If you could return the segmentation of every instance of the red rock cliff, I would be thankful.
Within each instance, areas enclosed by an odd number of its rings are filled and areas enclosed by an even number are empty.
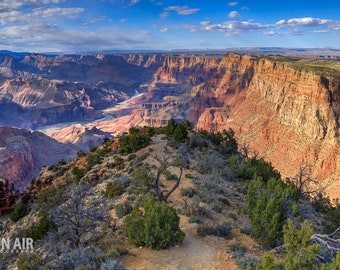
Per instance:
[[[32,178],[36,177],[41,167],[47,165],[56,163],[62,159],[66,160],[75,157],[76,150],[68,146],[62,144],[39,132],[33,132],[23,129],[17,129],[9,127],[0,127],[0,176],[8,180],[10,184],[14,184],[16,188],[21,188],[27,185]]]
[[[321,76],[312,71],[294,68],[290,62],[276,61],[265,58],[256,59],[250,56],[244,56],[229,54],[223,58],[218,67],[221,73],[219,79],[211,79],[202,87],[198,89],[197,94],[207,93],[223,105],[213,107],[207,106],[201,114],[192,116],[192,120],[197,117],[197,128],[215,131],[232,127],[236,132],[240,142],[248,142],[252,150],[256,150],[276,167],[284,177],[293,177],[301,164],[312,166],[312,176],[322,183],[332,197],[340,197],[340,161],[339,122],[340,92],[340,78],[335,76]],[[197,104],[193,103],[192,111],[196,110]]]

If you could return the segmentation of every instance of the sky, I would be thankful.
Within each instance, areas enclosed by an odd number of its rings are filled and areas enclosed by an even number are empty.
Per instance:
[[[340,48],[340,0],[273,0],[269,1],[255,0],[226,1],[216,0],[179,1],[175,0],[0,0],[0,50],[8,50],[20,52],[83,52],[113,50],[167,50],[196,49],[219,49],[241,47],[278,47],[301,48]]]

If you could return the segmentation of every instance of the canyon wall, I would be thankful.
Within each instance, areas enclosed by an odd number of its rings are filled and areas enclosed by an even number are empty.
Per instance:
[[[272,60],[267,58],[257,58],[230,54],[223,58],[218,69],[223,70],[223,74],[216,84],[214,96],[224,105],[212,108],[208,106],[198,118],[197,127],[214,131],[226,129],[230,127],[234,129],[241,144],[246,143],[254,150],[271,162],[281,173],[283,177],[294,177],[297,173],[299,166],[308,167],[310,171],[310,176],[319,181],[332,197],[339,197],[340,191],[340,151],[339,130],[340,78],[317,75],[307,69],[297,69],[289,62]]]
[[[18,129],[10,127],[0,127],[0,176],[6,179],[18,189],[25,187],[32,178],[36,177],[42,166],[54,164],[63,159],[68,160],[76,157],[77,150],[72,145],[64,145],[45,135],[39,132],[33,132],[23,129]]]
[[[163,91],[163,100],[159,97],[159,102],[148,103],[143,105],[144,124],[162,124],[165,118],[173,116],[179,120],[187,119],[198,125],[196,129],[204,129],[215,132],[230,128],[234,129],[240,143],[248,145],[252,151],[257,152],[272,163],[281,173],[283,177],[295,177],[300,167],[306,167],[309,176],[317,180],[331,197],[340,197],[340,144],[339,133],[340,97],[340,76],[336,69],[331,73],[332,66],[323,67],[317,62],[304,65],[297,65],[298,59],[293,59],[278,57],[259,57],[230,53],[220,58],[200,56],[164,56],[160,58],[150,60],[149,56],[130,57],[130,63],[139,64],[152,62],[157,60],[161,62],[153,77],[152,87],[149,88],[149,94],[158,91]],[[170,98],[176,94],[169,91],[167,96],[166,91],[170,84],[181,89],[176,97]],[[181,116],[177,113],[178,109],[181,103]]]
[[[301,166],[308,167],[310,176],[319,181],[332,197],[340,197],[340,157],[339,153],[340,75],[338,62],[278,57],[261,57],[230,53],[218,56],[186,54],[180,55],[161,54],[77,55],[49,56],[33,54],[15,58],[0,55],[0,125],[27,127],[43,126],[53,123],[88,120],[92,121],[103,116],[102,109],[112,107],[106,112],[112,116],[105,120],[93,122],[86,127],[90,130],[94,126],[106,132],[118,133],[136,125],[163,125],[172,117],[178,120],[188,120],[197,125],[197,129],[204,129],[215,132],[232,127],[235,131],[240,144],[245,144],[271,162],[281,173],[283,177],[294,177]],[[62,141],[67,138],[77,141],[78,128],[69,127],[59,132],[48,133]],[[30,154],[17,156],[13,159],[21,159],[29,165],[32,161]],[[129,100],[138,90],[139,96]],[[117,103],[127,99],[127,103]]]
[[[156,67],[148,66],[146,67],[128,63],[124,57],[117,55],[75,55],[49,56],[37,54],[31,54],[15,58],[8,55],[0,54],[0,109],[0,125],[8,125],[23,128],[35,128],[46,125],[79,121],[92,121],[103,117],[101,110],[114,105],[121,101],[128,99],[143,82],[150,81]]]

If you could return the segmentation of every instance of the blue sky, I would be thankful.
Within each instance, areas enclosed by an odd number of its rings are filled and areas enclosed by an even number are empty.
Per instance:
[[[162,0],[5,0],[0,0],[0,49],[16,51],[43,52],[79,52],[109,50],[161,50],[184,49],[215,49],[237,47],[288,47],[317,48],[329,47],[340,48],[340,0],[319,0],[284,0],[261,1],[249,0],[238,1],[204,0],[188,1]]]

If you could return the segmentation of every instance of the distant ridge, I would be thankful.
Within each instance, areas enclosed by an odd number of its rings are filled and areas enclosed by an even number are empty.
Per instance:
[[[131,49],[127,50],[121,49],[108,50],[88,51],[81,51],[47,52],[37,52],[37,54],[53,56],[62,55],[74,55],[113,54],[172,54],[185,53],[216,54],[224,54],[228,52],[246,53],[253,54],[257,54],[266,55],[271,54],[287,56],[297,56],[318,57],[323,55],[326,56],[333,57],[336,59],[340,59],[340,48],[299,48],[271,47],[232,47],[228,48],[220,48],[212,49],[208,48],[204,49],[187,49],[185,48],[181,49],[165,50],[143,49]],[[35,52],[16,52],[8,50],[0,50],[0,55],[8,55],[14,58],[21,58],[34,53]]]
[[[26,56],[32,53],[26,52],[15,52],[7,50],[0,50],[0,55],[6,55],[10,56],[14,58],[21,58]]]

